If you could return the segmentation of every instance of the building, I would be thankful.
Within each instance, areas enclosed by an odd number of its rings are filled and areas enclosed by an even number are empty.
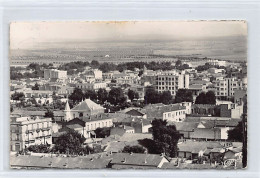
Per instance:
[[[73,108],[71,110],[67,101],[64,112],[65,120],[65,121],[69,121],[75,118],[81,118],[90,116],[95,114],[104,113],[104,111],[105,109],[101,106],[97,104],[89,99],[85,99],[85,100],[81,102]]]
[[[10,151],[20,151],[23,149],[32,145],[47,144],[52,144],[52,119],[50,118],[29,117],[21,117],[11,116],[10,128],[10,132],[11,142],[10,140],[11,147]]]
[[[96,91],[101,88],[106,89],[107,85],[107,83],[103,82],[87,82],[85,83],[78,83],[77,82],[76,87],[81,89],[84,90],[94,90]]]
[[[150,154],[132,153],[117,153],[112,156],[112,158],[113,158],[111,162],[109,167],[117,169],[144,169],[161,168],[164,163],[169,162],[169,160],[163,155]]]
[[[135,129],[133,127],[124,125],[118,125],[120,126],[115,126],[111,128],[110,133],[110,135],[117,135],[121,136],[125,133],[135,133]]]
[[[226,66],[226,61],[212,59],[208,59],[210,60],[207,60],[207,63],[210,65],[216,66],[214,65],[222,66]]]
[[[51,80],[54,79],[67,79],[67,71],[63,71],[55,69],[45,69],[44,72],[44,79],[48,80],[51,79]]]
[[[176,91],[177,93],[178,89],[181,89],[185,88],[188,89],[189,87],[189,75],[184,73],[185,72],[170,71],[157,75],[156,80],[156,88],[158,92],[169,91],[170,91],[172,95],[176,95]]]
[[[150,120],[156,119],[160,119],[169,121],[180,122],[184,121],[186,117],[186,107],[181,105],[181,104],[162,105],[156,105],[156,104],[154,105],[149,105],[144,108],[145,109],[140,110],[147,115],[147,119]]]
[[[235,89],[236,90],[241,89],[243,89],[243,87],[242,80],[235,78],[226,78],[222,80],[217,80],[215,85],[216,89],[216,96],[219,97],[229,97],[229,98],[234,96]]]
[[[235,103],[231,103],[233,104],[221,104],[220,107],[220,117],[228,117],[238,119],[240,119],[243,113],[243,105],[239,105]]]

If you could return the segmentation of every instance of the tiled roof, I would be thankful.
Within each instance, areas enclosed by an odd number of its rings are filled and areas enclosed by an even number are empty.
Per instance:
[[[187,131],[191,132],[192,131],[196,128],[197,128],[198,124],[198,122],[174,122],[174,123],[172,122],[169,124],[173,125],[171,124],[175,125],[177,130],[180,131]]]
[[[147,118],[151,120],[152,119],[156,118],[159,119],[163,117],[163,113],[168,112],[183,110],[187,109],[186,108],[185,106],[181,106],[180,104],[174,104],[170,105],[166,105],[160,106],[149,105],[140,111],[142,111],[142,112],[147,114]]]
[[[82,128],[84,127],[79,124],[73,124],[71,125],[67,125],[68,128],[73,129]]]
[[[82,121],[87,122],[97,121],[99,120],[114,119],[114,115],[109,113],[99,113],[101,114],[97,114],[83,117],[82,120]]]
[[[163,157],[159,155],[154,154],[150,154],[132,153],[133,154],[127,153],[117,153],[112,156],[112,159],[111,164],[126,165],[146,166],[150,166],[157,167],[165,157]]]
[[[128,142],[140,140],[148,138],[148,139],[152,139],[152,134],[144,133],[146,134],[140,133],[124,133],[119,139],[119,141],[126,141]]]
[[[10,159],[10,165],[13,167],[27,167],[48,168],[69,169],[77,169],[75,168],[82,169],[99,169],[106,168],[109,163],[112,159],[109,157],[102,157],[96,158],[90,155],[86,157],[44,157],[36,156],[23,155],[19,156],[11,156]]]
[[[30,116],[44,116],[46,111],[36,111],[20,110],[16,110],[12,112],[11,115],[15,115]],[[61,116],[62,117],[64,116],[64,112],[62,111],[53,111],[55,117]]]
[[[103,107],[97,104],[89,99],[85,99],[85,100],[81,102],[73,108],[70,110],[75,111],[82,111],[95,110],[104,109]]]
[[[223,146],[218,142],[207,142],[191,141],[185,141],[187,142],[183,142],[179,144],[178,145],[179,151],[186,152],[197,153],[202,150],[203,151],[204,151],[208,148],[212,148],[210,149],[217,148],[222,148]]]

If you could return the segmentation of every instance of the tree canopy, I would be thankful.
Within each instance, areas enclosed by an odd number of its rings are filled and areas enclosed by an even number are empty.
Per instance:
[[[128,145],[124,147],[122,151],[124,153],[144,153],[146,151],[145,148],[144,148],[141,146],[136,145],[132,146]]]
[[[176,129],[175,125],[167,125],[167,121],[166,120],[156,119],[152,121],[152,131],[153,139],[155,143],[157,151],[158,152],[164,153],[167,155],[171,157],[175,157],[177,154],[178,149],[177,144],[180,137],[180,135],[178,131]]]
[[[195,104],[216,104],[216,97],[214,92],[212,91],[208,91],[207,93],[203,92],[200,93],[197,97],[195,101]]]
[[[176,92],[175,101],[176,103],[187,102],[193,102],[193,97],[192,92],[187,89],[180,89]]]
[[[87,154],[90,152],[93,152],[93,150],[87,146],[84,146],[83,144],[85,140],[86,140],[84,136],[73,130],[69,130],[68,132],[62,135],[58,138],[54,147],[53,146],[53,151],[56,152],[58,152],[64,154],[78,155]]]
[[[24,100],[25,96],[23,92],[16,92],[12,94],[11,97],[12,100],[21,100],[19,101]]]
[[[138,99],[139,98],[139,94],[138,93],[134,91],[129,89],[127,95],[128,93],[128,97],[132,102],[134,99]]]
[[[69,97],[69,99],[73,101],[74,104],[78,102],[82,101],[83,98],[85,98],[85,94],[83,92],[80,88],[75,88],[73,92]]]
[[[243,131],[242,122],[243,121],[239,122],[237,126],[233,129],[232,130],[228,130],[228,140],[236,141],[238,142],[242,142],[243,140]]]
[[[124,103],[126,100],[125,96],[124,95],[123,90],[120,88],[112,88],[109,93],[108,98],[108,100],[111,104],[116,105]]]

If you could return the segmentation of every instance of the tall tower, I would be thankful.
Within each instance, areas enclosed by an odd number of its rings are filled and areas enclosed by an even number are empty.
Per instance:
[[[70,121],[71,119],[70,107],[68,101],[69,100],[67,100],[64,112],[65,114],[65,118],[64,116],[65,121]]]

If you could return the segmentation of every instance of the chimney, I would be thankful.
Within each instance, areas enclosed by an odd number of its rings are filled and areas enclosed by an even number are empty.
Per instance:
[[[145,157],[144,163],[146,164],[147,163],[147,159]]]
[[[126,158],[124,158],[123,163],[126,163]]]
[[[125,129],[125,125],[123,125],[123,129]]]

